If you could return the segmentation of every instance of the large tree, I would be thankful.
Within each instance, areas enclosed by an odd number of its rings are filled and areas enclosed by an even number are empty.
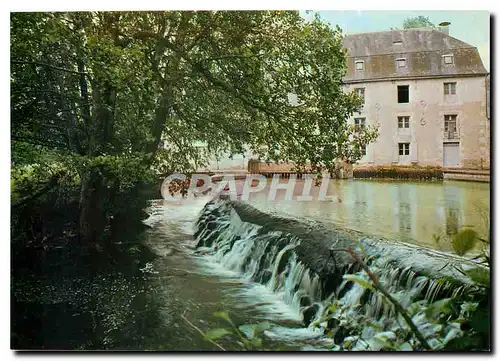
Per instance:
[[[404,29],[417,28],[436,28],[435,24],[430,21],[429,17],[424,16],[420,15],[420,16],[406,18],[403,23],[403,27]]]
[[[87,242],[98,242],[106,225],[106,215],[103,209],[104,198],[112,202],[114,194],[125,186],[134,186],[147,170],[163,164],[169,170],[190,171],[205,160],[195,143],[203,141],[212,155],[221,152],[238,153],[247,147],[264,159],[290,161],[302,168],[308,162],[315,169],[332,170],[337,159],[355,163],[361,156],[361,148],[377,136],[373,128],[355,129],[346,121],[362,104],[353,93],[345,93],[342,86],[346,68],[341,31],[328,26],[318,18],[307,22],[295,11],[221,11],[199,12],[179,12],[16,13],[11,15],[11,104],[13,156],[27,144],[62,153],[61,160],[78,171],[80,182],[80,238]],[[167,148],[158,147],[163,140]]]

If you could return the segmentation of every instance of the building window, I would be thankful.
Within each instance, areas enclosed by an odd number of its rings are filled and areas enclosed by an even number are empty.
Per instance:
[[[364,70],[364,61],[360,60],[356,61],[355,62],[355,69],[358,70]]]
[[[409,103],[409,86],[407,85],[403,86],[399,86],[397,87],[398,95],[398,103]]]
[[[398,128],[409,128],[409,121],[410,117],[408,116],[398,116]]]
[[[365,88],[355,88],[354,90],[356,95],[360,97],[362,99],[362,103],[365,104]]]
[[[399,143],[399,155],[409,155],[410,153],[410,143]]]
[[[448,54],[450,55],[443,55],[443,58],[444,64],[448,65],[453,64],[453,62],[454,58],[452,54]]]
[[[366,155],[366,145],[361,145],[360,148],[361,155],[364,156]]]
[[[406,58],[398,58],[399,59],[396,59],[398,69],[399,68],[407,67],[406,66]]]
[[[365,122],[366,118],[356,118],[354,119],[355,129],[357,130],[364,129],[365,127]]]
[[[449,83],[444,83],[444,95],[455,95],[456,93],[456,82],[447,82]]]
[[[457,125],[457,115],[445,115],[444,118],[444,135],[445,139],[456,139],[458,138]]]

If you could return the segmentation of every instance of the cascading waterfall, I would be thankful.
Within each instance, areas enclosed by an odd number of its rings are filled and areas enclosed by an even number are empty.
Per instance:
[[[368,291],[360,285],[342,279],[343,273],[352,273],[369,280],[365,272],[360,270],[353,261],[339,265],[339,259],[333,258],[333,263],[328,256],[328,248],[311,247],[312,236],[309,240],[303,231],[299,238],[291,229],[273,228],[262,222],[253,222],[249,219],[243,219],[233,206],[233,202],[218,200],[206,205],[199,218],[195,235],[198,245],[198,249],[213,256],[224,267],[239,274],[246,281],[260,283],[273,292],[280,294],[284,302],[290,306],[305,325],[311,327],[318,323],[325,309],[334,299],[354,313],[363,313],[369,316],[383,320],[387,320],[396,315],[392,305],[384,301],[380,295]],[[405,308],[417,300],[426,300],[430,301],[447,296],[454,296],[467,291],[468,285],[447,280],[430,278],[416,272],[410,266],[398,267],[393,261],[382,256],[373,258],[369,265],[371,271],[379,276],[380,281],[387,289]],[[366,252],[365,248],[359,249],[354,242],[352,246],[360,252]],[[304,256],[317,251],[317,258]],[[327,281],[332,279],[336,279],[333,285]]]

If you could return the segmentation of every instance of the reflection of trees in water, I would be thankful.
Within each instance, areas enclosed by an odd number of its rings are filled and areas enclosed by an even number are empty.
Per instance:
[[[353,190],[352,197],[353,195],[353,204],[355,211],[356,217],[355,215],[354,222],[355,226],[362,229],[364,224],[367,222],[367,217],[369,217],[368,213],[367,200],[366,187],[363,185],[356,184]]]
[[[398,219],[399,223],[399,231],[403,233],[411,234],[412,227],[411,226],[411,211],[410,204],[405,202],[400,202],[399,205]]]
[[[458,233],[459,223],[459,209],[453,208],[447,208],[446,213],[446,235],[450,236],[454,234]]]

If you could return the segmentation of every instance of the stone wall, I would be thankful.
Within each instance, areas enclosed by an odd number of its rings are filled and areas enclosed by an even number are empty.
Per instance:
[[[294,165],[290,163],[272,163],[268,164],[259,160],[251,159],[248,163],[248,172],[253,174],[264,173],[278,173],[293,172]],[[353,177],[353,165],[345,162],[337,162],[337,166],[338,170],[334,177],[341,179],[348,179]]]

